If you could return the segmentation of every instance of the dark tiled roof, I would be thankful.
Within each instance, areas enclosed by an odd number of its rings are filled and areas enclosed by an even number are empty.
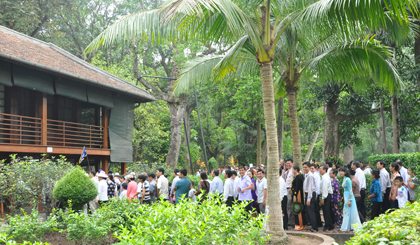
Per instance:
[[[143,102],[156,100],[153,96],[146,91],[128,82],[102,70],[86,62],[53,44],[44,42],[17,32],[7,28],[0,26],[0,58],[12,60],[14,62],[21,62],[28,66],[33,66],[33,68],[46,71],[50,73],[55,73],[62,76],[70,76],[70,79],[76,79],[80,81],[120,93],[128,95],[138,100]]]

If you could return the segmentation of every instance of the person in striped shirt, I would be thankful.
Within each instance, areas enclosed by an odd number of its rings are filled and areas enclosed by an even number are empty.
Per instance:
[[[138,176],[138,180],[139,180],[137,192],[136,191],[135,195],[138,195],[138,199],[139,199],[141,204],[150,204],[150,199],[149,182],[145,179],[147,179],[147,176],[142,174]]]

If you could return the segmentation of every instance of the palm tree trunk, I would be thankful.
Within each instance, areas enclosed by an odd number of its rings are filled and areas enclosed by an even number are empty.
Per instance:
[[[261,118],[258,118],[257,121],[257,151],[256,162],[256,166],[258,167],[262,164],[261,161],[261,154],[262,156],[261,147]]]
[[[393,131],[393,153],[396,154],[400,154],[400,131],[398,113],[398,101],[396,97],[394,95],[391,100],[392,107],[392,111]]]
[[[264,114],[266,130],[267,152],[268,159],[267,160],[267,184],[268,188],[267,203],[269,215],[269,219],[267,222],[267,232],[273,234],[274,237],[282,239],[286,237],[286,234],[283,229],[283,224],[280,193],[279,178],[279,164],[278,146],[277,129],[274,96],[274,90],[272,72],[272,62],[260,64],[260,70],[263,99]]]
[[[297,96],[296,92],[292,91],[288,91],[287,93],[288,101],[289,113],[290,117],[291,133],[292,137],[293,153],[294,164],[298,166],[302,169],[302,160],[301,145],[299,127],[298,117],[297,113],[296,102]]]
[[[387,146],[385,130],[385,126],[384,113],[383,101],[384,100],[380,99],[380,111],[381,115],[382,129],[383,145],[383,154],[387,154]]]
[[[284,127],[284,98],[280,98],[278,101],[278,117],[277,121],[278,137],[278,143],[279,159],[282,159],[283,157],[282,152],[283,154],[283,145]]]
[[[318,131],[317,131],[314,136],[314,138],[313,138],[306,154],[304,160],[304,162],[309,161],[310,158],[313,151],[314,147],[316,143],[320,132]]]

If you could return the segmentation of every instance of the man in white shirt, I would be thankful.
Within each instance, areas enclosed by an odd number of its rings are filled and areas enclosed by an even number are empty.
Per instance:
[[[381,160],[377,162],[377,168],[380,172],[380,180],[381,186],[382,198],[383,202],[382,203],[381,214],[386,212],[386,211],[390,209],[391,206],[389,198],[390,193],[391,189],[391,185],[390,176],[385,167],[386,162]]]
[[[167,178],[164,175],[164,171],[166,171],[162,168],[158,168],[156,174],[158,178],[157,185],[157,200],[161,201],[160,200],[161,197],[163,200],[164,201],[169,201],[169,197],[168,182]]]
[[[365,175],[368,174],[370,175],[371,173],[370,162],[365,166],[364,173]]]
[[[360,168],[360,162],[358,161],[353,161],[351,166],[355,171],[355,176],[359,181],[359,188],[361,196],[360,203],[357,205],[361,207],[361,210],[357,210],[364,216],[362,217],[366,217],[365,199],[366,195],[366,178],[363,172]]]
[[[95,204],[99,206],[97,207],[102,207],[100,206],[108,201],[108,185],[106,181],[106,180],[108,177],[108,175],[104,173],[106,172],[101,172],[97,175],[99,182],[97,187],[98,193],[98,194],[96,198],[95,199]]]
[[[281,203],[283,216],[283,226],[284,230],[288,230],[288,223],[287,206],[288,192],[286,187],[286,183],[284,179],[281,175],[282,172],[280,168],[279,174],[280,190]]]
[[[287,197],[287,211],[288,221],[288,225],[293,227],[295,226],[295,222],[294,215],[292,209],[292,205],[293,201],[292,197],[291,188],[292,187],[291,183],[295,176],[294,177],[292,169],[294,165],[292,159],[288,159],[285,164],[285,174],[286,178],[285,179],[287,191],[288,192]]]
[[[322,174],[321,193],[321,201],[323,212],[324,220],[325,222],[323,230],[325,232],[334,230],[334,225],[332,216],[331,211],[331,200],[333,192],[332,187],[331,180],[329,174],[327,173],[328,169],[329,168],[325,165],[324,165],[320,167],[320,173]]]
[[[223,201],[228,207],[232,207],[234,200],[234,180],[230,177],[232,177],[232,171],[230,170],[225,170],[225,174],[224,175],[225,181],[223,195]]]
[[[311,164],[308,162],[304,162],[303,165],[303,171],[305,175],[305,181],[304,179],[303,189],[305,193],[305,206],[307,215],[310,221],[310,223],[312,227],[310,230],[312,232],[318,231],[318,226],[315,211],[315,201],[316,197],[315,186],[315,179],[311,171],[310,170]]]
[[[172,182],[172,188],[170,190],[170,197],[173,198],[174,198],[175,194],[175,188],[176,182],[180,179],[179,176],[179,169],[175,168],[173,173],[174,177],[173,181]]]
[[[265,177],[263,170],[259,169],[257,172],[257,178],[258,176],[257,183],[257,191],[258,203],[260,211],[260,213],[265,213],[266,202],[267,194],[267,180]]]
[[[213,180],[210,184],[210,194],[213,195],[222,195],[224,191],[223,188],[223,182],[219,177],[219,170],[215,169],[214,169],[211,174],[212,174]]]
[[[407,171],[407,169],[402,165],[402,161],[400,160],[396,160],[396,162],[399,166],[399,170],[400,174],[403,179],[404,182],[403,185],[408,186],[408,181],[407,181],[409,177]]]
[[[238,189],[240,181],[240,177],[239,179],[236,171],[232,171],[233,187],[234,187],[233,194],[234,192],[233,198],[234,196],[234,200],[238,200],[239,194]]]
[[[321,191],[320,189],[321,183],[321,179],[320,174],[316,171],[316,167],[315,163],[311,164],[310,171],[311,171],[315,179],[315,190],[316,194],[315,207],[315,212],[318,226],[320,227],[322,226],[322,222],[320,212],[321,207],[320,207],[319,203],[319,199]]]
[[[330,170],[331,172],[332,166],[333,164],[331,160],[327,159],[329,160],[325,160],[325,163],[328,167],[328,171],[327,172],[329,175]]]

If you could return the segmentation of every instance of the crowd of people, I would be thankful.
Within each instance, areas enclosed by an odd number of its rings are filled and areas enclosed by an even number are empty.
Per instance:
[[[314,159],[304,163],[302,169],[298,166],[294,165],[293,160],[280,161],[279,178],[284,227],[286,231],[291,225],[296,231],[325,232],[335,232],[335,227],[339,227],[339,232],[350,232],[359,229],[367,219],[365,203],[366,198],[372,203],[371,214],[371,220],[388,210],[404,207],[406,203],[413,202],[415,195],[415,188],[419,183],[411,170],[404,167],[402,162],[398,160],[390,165],[390,173],[385,169],[386,163],[379,160],[376,165],[377,169],[371,169],[369,164],[364,164],[358,161],[353,161],[347,166],[336,166],[329,159],[322,165],[316,164]],[[212,181],[208,177],[207,172],[199,170],[197,174],[201,179],[198,184],[191,181],[187,178],[187,169],[177,169],[173,171],[174,178],[170,183],[164,169],[160,168],[154,173],[142,173],[137,176],[137,182],[135,173],[131,173],[125,176],[101,171],[91,171],[89,175],[96,185],[99,193],[95,200],[89,203],[89,207],[92,212],[113,197],[126,198],[130,201],[138,199],[141,204],[147,204],[158,201],[169,202],[177,204],[184,198],[193,201],[215,200],[219,203],[224,203],[230,207],[238,203],[245,202],[245,210],[252,214],[265,213],[267,205],[267,187],[266,171],[263,164],[255,168],[251,163],[250,166],[228,167],[211,170]],[[369,173],[372,179],[371,186],[367,186],[366,177]],[[366,196],[366,188],[370,188],[370,195]],[[224,177],[225,183],[219,177],[220,173]],[[341,184],[338,178],[339,174],[342,178]],[[321,219],[321,210],[324,219]],[[343,192],[339,191],[342,186]],[[193,187],[198,186],[197,190]]]
[[[290,158],[285,164],[280,163],[281,171],[281,178],[285,180],[288,193],[287,210],[283,214],[289,218],[283,220],[299,231],[304,230],[318,233],[318,228],[322,227],[321,232],[335,232],[334,227],[340,227],[339,232],[346,233],[359,229],[367,219],[365,203],[366,197],[371,203],[371,220],[391,209],[403,208],[408,202],[413,202],[415,197],[415,191],[418,181],[411,170],[404,167],[402,162],[398,160],[390,165],[390,175],[386,169],[384,160],[376,163],[377,169],[372,170],[369,165],[365,165],[358,161],[352,161],[348,166],[335,166],[329,159],[322,166],[315,164],[315,160],[303,163],[302,173],[298,166],[294,166],[293,162]],[[366,178],[369,173],[372,180],[371,186],[367,186]],[[366,196],[366,188],[369,188],[370,195]],[[337,177],[338,173],[342,178],[341,184]],[[322,206],[323,223],[320,216]],[[340,184],[344,191],[340,192]],[[307,229],[310,223],[311,228]]]

